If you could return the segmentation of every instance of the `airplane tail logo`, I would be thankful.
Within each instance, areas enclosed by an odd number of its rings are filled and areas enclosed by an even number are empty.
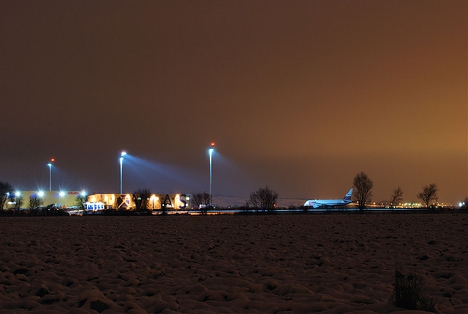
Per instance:
[[[348,193],[347,193],[343,199],[343,200],[347,202],[351,202],[352,201],[351,197],[352,197],[353,188],[351,188]]]

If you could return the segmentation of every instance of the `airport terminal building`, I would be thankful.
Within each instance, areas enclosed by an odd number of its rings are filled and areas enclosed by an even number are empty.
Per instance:
[[[137,206],[135,196],[139,202],[142,199],[138,199],[139,195],[127,194],[92,194],[87,197],[86,208],[89,211],[96,211],[108,209],[123,210],[135,210]],[[169,210],[190,209],[192,206],[191,201],[192,199],[191,194],[151,194],[146,200],[146,210],[159,210],[164,209]]]
[[[63,209],[80,209],[84,207],[85,210],[94,212],[104,210],[137,210],[139,205],[143,203],[146,210],[179,210],[190,209],[192,206],[192,194],[152,194],[144,196],[136,194],[94,194],[88,195],[83,191],[16,191],[9,194],[4,209],[25,209],[34,208],[53,207]],[[143,201],[141,197],[145,198]]]

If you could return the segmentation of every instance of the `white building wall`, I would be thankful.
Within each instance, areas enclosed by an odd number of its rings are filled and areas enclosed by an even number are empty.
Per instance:
[[[16,191],[13,200],[9,199],[6,208],[15,208],[14,198],[22,197],[22,204],[20,207],[24,209],[28,209],[29,205],[30,197],[40,197],[43,201],[43,206],[47,206],[52,204],[60,208],[65,208],[69,207],[76,206],[77,201],[76,200],[78,196],[83,192],[79,191]]]

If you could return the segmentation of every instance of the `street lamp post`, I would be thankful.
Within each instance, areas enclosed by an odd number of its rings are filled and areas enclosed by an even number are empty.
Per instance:
[[[122,194],[122,172],[123,158],[124,160],[123,155],[124,157],[127,153],[124,151],[122,151],[121,154],[119,161],[120,159],[120,194]]]
[[[212,207],[212,155],[214,150],[215,144],[216,143],[212,142],[209,149],[209,154],[210,178],[209,197],[210,195],[210,207]]]
[[[51,182],[52,182],[51,178],[52,168],[52,164],[55,160],[53,157],[47,165],[49,166],[49,191],[51,191],[51,185],[52,187]]]

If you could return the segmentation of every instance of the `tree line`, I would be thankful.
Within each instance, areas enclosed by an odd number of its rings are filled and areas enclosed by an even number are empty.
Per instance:
[[[353,181],[354,191],[354,197],[358,204],[358,208],[362,211],[365,207],[371,200],[373,184],[372,180],[363,172],[361,172],[355,176]],[[432,183],[431,184],[424,186],[421,192],[417,193],[416,197],[421,201],[425,208],[429,208],[435,204],[438,200],[438,188],[436,184]],[[395,206],[399,204],[403,199],[403,191],[399,186],[394,189],[390,197],[390,207]],[[468,204],[468,196],[465,199],[465,209]]]
[[[5,205],[9,200],[13,205],[14,203],[13,209],[18,210],[23,207],[24,203],[24,199],[22,195],[18,195],[14,192],[12,187],[9,183],[0,181],[0,208],[3,212]],[[31,195],[29,199],[28,207],[26,208],[33,210],[41,207],[44,203],[43,199],[35,195],[36,196]]]
[[[357,204],[359,210],[364,210],[371,201],[372,196],[373,182],[367,175],[365,172],[360,172],[353,178],[353,199]],[[276,207],[276,202],[279,194],[268,187],[260,188],[254,192],[251,192],[247,205],[256,208],[271,210]],[[435,205],[438,200],[438,187],[434,182],[423,187],[421,192],[417,193],[416,196],[425,208],[429,208]],[[403,191],[399,186],[392,190],[389,203],[390,207],[396,207],[403,199]],[[466,197],[462,203],[461,209],[468,209],[468,197]]]

